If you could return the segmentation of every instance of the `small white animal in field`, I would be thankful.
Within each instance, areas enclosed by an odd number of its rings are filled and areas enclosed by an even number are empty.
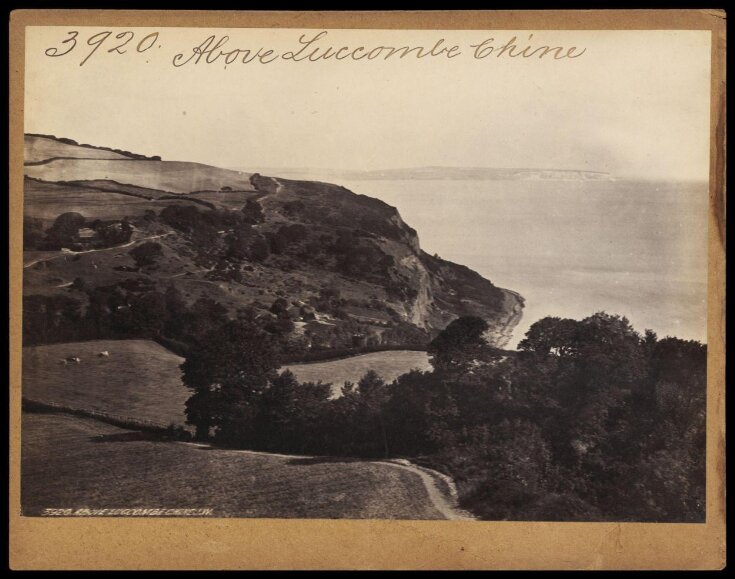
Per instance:
[[[103,351],[99,352],[98,356],[103,357],[109,357],[109,351]]]
[[[80,358],[76,357],[68,357],[63,360],[64,365],[65,364],[74,363],[78,364],[81,362]]]

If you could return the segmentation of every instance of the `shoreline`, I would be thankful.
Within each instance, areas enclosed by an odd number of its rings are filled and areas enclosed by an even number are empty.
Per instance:
[[[525,300],[522,295],[515,291],[504,288],[500,288],[505,294],[507,300],[509,295],[515,299],[515,303],[511,309],[510,314],[505,322],[499,329],[494,331],[495,336],[495,346],[500,349],[506,349],[507,344],[513,339],[513,335],[516,328],[519,324],[523,316],[523,312],[525,305]],[[513,348],[514,352],[517,349]]]

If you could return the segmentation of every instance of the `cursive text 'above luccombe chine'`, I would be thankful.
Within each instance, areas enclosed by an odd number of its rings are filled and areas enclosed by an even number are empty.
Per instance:
[[[584,47],[548,44],[535,40],[532,32],[520,40],[518,35],[509,35],[504,38],[489,35],[462,46],[440,37],[424,44],[362,44],[346,45],[332,42],[327,29],[323,31],[302,33],[287,50],[264,46],[252,47],[236,46],[236,41],[226,34],[209,34],[192,46],[185,49],[173,48],[174,55],[167,58],[169,63],[176,68],[203,65],[269,64],[279,61],[310,63],[329,61],[357,62],[438,59],[451,60],[459,57],[487,61],[495,59],[534,59],[552,62],[579,58],[588,50]],[[164,33],[153,32],[143,36],[131,30],[116,32],[112,30],[93,31],[82,37],[79,31],[70,30],[57,46],[48,47],[44,52],[47,57],[57,58],[80,53],[80,67],[94,58],[143,55],[147,64],[151,54],[167,48]]]

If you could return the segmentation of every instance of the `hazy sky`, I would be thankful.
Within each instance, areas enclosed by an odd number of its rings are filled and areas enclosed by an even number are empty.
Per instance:
[[[706,180],[709,167],[709,128],[710,32],[687,31],[330,31],[313,47],[433,45],[442,37],[446,46],[459,45],[461,54],[453,57],[297,62],[279,60],[266,64],[172,64],[175,53],[187,55],[211,34],[231,36],[224,50],[267,47],[279,53],[299,48],[299,35],[319,32],[290,29],[161,29],[156,45],[140,54],[134,48],[152,29],[133,29],[135,36],[121,54],[107,52],[119,43],[113,36],[124,31],[118,28],[81,67],[78,63],[93,49],[86,40],[102,28],[80,28],[76,46],[67,55],[52,58],[43,53],[52,46],[64,53],[72,43],[60,44],[70,28],[27,28],[25,129],[176,160],[187,160],[232,167],[310,167],[340,170],[409,167],[425,165],[560,168],[608,171],[617,176]],[[471,45],[493,37],[496,49],[515,35],[518,47],[556,45],[584,47],[585,53],[576,59],[473,58]]]

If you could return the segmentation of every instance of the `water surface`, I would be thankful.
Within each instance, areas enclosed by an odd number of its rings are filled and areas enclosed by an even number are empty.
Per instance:
[[[626,316],[640,332],[649,327],[662,336],[669,335],[706,341],[707,210],[708,196],[706,183],[607,181],[493,181],[374,180],[339,183],[354,191],[381,199],[398,208],[405,221],[417,230],[423,250],[471,267],[500,286],[518,291],[526,298],[525,314],[515,333],[511,347],[521,339],[531,323],[547,315],[580,319],[601,310]]]

